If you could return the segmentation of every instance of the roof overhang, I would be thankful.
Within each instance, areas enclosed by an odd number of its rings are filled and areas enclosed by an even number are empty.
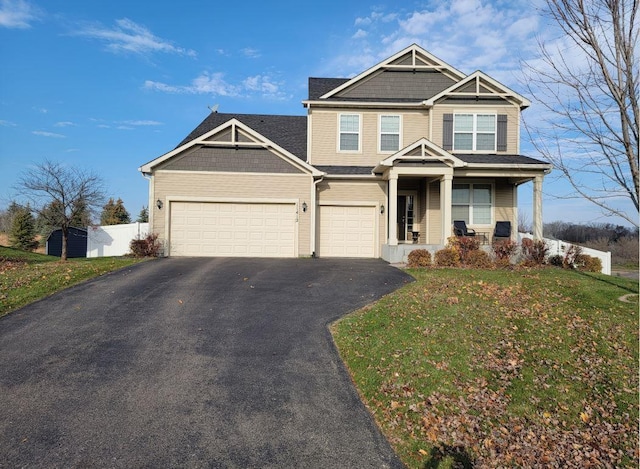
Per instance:
[[[231,145],[237,148],[241,147],[256,148],[264,148],[272,151],[282,158],[301,170],[315,177],[321,177],[323,173],[267,138],[252,129],[235,118],[233,118],[226,122],[198,137],[151,161],[137,168],[144,175],[151,175],[155,167],[175,156],[197,146],[209,146],[228,147]],[[208,140],[213,136],[227,129],[231,128],[232,141],[224,141]],[[245,141],[235,140],[236,128],[241,129],[245,135],[249,136],[253,141]]]
[[[528,99],[510,89],[484,73],[485,72],[477,71],[434,96],[424,101],[423,104],[429,108],[434,106],[438,101],[447,97],[467,97],[478,98],[482,97],[486,98],[497,97],[503,98],[517,105],[522,109],[529,107],[531,103]],[[475,83],[475,91],[469,92],[464,92],[456,91]],[[482,88],[487,88],[487,91],[483,91]]]
[[[467,166],[465,162],[438,146],[426,138],[422,138],[383,160],[373,169],[373,173],[382,173],[395,166],[403,162],[427,163],[434,162],[441,163],[450,168],[457,168]]]

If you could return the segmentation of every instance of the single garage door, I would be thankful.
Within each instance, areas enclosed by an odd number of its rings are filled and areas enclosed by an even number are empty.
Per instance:
[[[282,203],[216,203],[194,202],[172,202],[170,219],[170,256],[264,257],[295,257],[295,205]]]
[[[375,257],[375,206],[337,206],[325,205],[319,207],[319,224],[320,230],[319,257],[363,257],[370,258]]]

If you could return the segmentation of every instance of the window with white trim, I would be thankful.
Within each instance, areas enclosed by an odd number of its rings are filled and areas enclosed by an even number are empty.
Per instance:
[[[464,220],[467,224],[474,225],[492,225],[492,209],[493,205],[492,188],[492,184],[453,184],[452,191],[452,220]]]
[[[379,152],[397,152],[400,148],[401,118],[399,115],[380,115],[379,126],[380,131],[379,138]]]
[[[497,114],[480,114],[463,113],[454,115],[453,130],[453,151],[496,151],[497,119]]]
[[[339,114],[339,151],[350,152],[360,152],[360,114]]]

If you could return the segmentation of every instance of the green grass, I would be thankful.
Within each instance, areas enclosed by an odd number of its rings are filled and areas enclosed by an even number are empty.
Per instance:
[[[87,258],[70,259],[66,262],[61,262],[58,257],[22,251],[16,249],[0,246],[0,317],[23,306],[91,278],[140,262],[140,259],[130,258],[107,257],[86,259]]]
[[[517,271],[444,269],[409,270],[417,281],[382,299],[376,304],[347,317],[332,326],[335,341],[365,402],[405,464],[411,468],[490,466],[530,466],[538,464],[582,467],[587,464],[635,467],[638,447],[638,283],[628,279],[549,268]],[[619,297],[631,293],[631,303],[621,302]]]

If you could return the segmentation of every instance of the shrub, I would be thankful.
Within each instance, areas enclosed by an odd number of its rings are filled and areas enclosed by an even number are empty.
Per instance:
[[[574,245],[569,245],[568,249],[566,250],[565,255],[563,261],[563,268],[575,268],[576,259],[582,254],[582,247]]]
[[[133,239],[130,243],[130,248],[131,254],[135,257],[156,257],[159,255],[161,246],[158,240],[158,234],[148,234],[145,238],[141,239]]]
[[[527,238],[523,238],[521,247],[524,258],[524,264],[528,266],[541,266],[544,262],[549,248],[543,240],[534,240]]]
[[[435,264],[442,267],[456,267],[460,266],[460,255],[458,251],[454,248],[449,247],[444,249],[437,251],[435,255]]]
[[[493,243],[492,248],[496,260],[501,261],[500,263],[508,262],[516,251],[518,246],[513,240],[509,239],[500,240]]]
[[[602,264],[601,259],[591,256],[583,254],[576,255],[574,262],[574,267],[581,271],[592,272],[596,272],[598,273],[602,271]]]
[[[476,250],[468,253],[467,264],[469,267],[483,269],[492,267],[492,262],[490,257],[488,253],[482,250]]]
[[[550,265],[557,267],[563,267],[564,265],[564,257],[561,255],[557,254],[551,256],[547,259],[547,263]]]
[[[449,238],[448,243],[448,247],[457,250],[459,254],[460,259],[463,264],[467,264],[471,252],[478,251],[480,246],[480,241],[477,237],[462,236],[460,237],[455,237]]]
[[[431,253],[425,249],[417,249],[410,252],[408,256],[408,267],[414,268],[415,267],[427,267],[431,265],[432,260]]]

